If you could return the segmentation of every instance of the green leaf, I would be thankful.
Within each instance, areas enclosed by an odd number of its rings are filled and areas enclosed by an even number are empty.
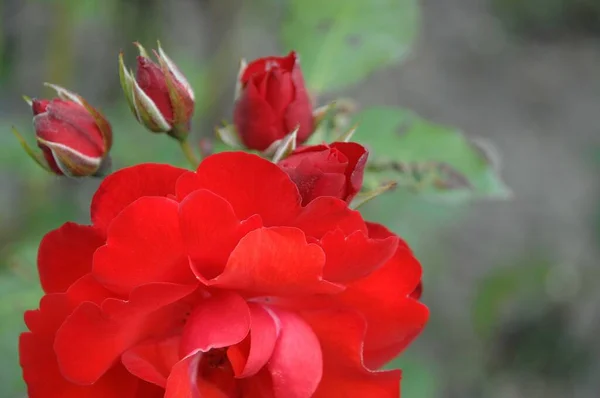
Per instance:
[[[300,56],[302,68],[309,87],[317,92],[337,90],[360,81],[379,68],[399,62],[405,57],[416,35],[419,16],[417,0],[290,0],[282,32],[284,45],[290,50],[296,50]]]
[[[512,193],[499,176],[497,155],[489,143],[480,140],[470,139],[458,130],[429,122],[410,111],[392,107],[373,107],[362,112],[354,117],[359,127],[354,139],[368,147],[370,151],[370,159],[365,178],[366,189],[394,180],[398,182],[400,189],[407,188],[432,199],[451,201],[459,201],[472,198],[508,198]]]

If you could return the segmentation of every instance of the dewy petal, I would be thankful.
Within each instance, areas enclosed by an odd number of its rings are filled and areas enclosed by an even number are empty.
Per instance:
[[[367,232],[367,228],[362,218],[361,214],[357,211],[350,209],[345,201],[331,197],[319,197],[309,203],[297,216],[290,224],[301,229],[309,236],[320,239],[327,233],[332,230],[339,229],[343,231],[345,235],[349,235],[354,232],[359,231]]]
[[[326,255],[326,264],[324,270],[324,278],[333,282],[340,282],[344,283],[364,277],[380,267],[392,257],[396,251],[398,244],[398,239],[393,236],[388,237],[384,239],[371,239],[362,231],[357,231],[347,236],[340,230],[336,229],[328,233],[321,239],[320,244]]]
[[[239,219],[246,219],[256,214],[260,215],[265,226],[281,225],[295,216],[300,209],[300,203],[301,199],[296,186],[284,172],[276,165],[267,160],[255,155],[242,152],[222,152],[206,158],[199,166],[195,176],[191,173],[184,175],[177,184],[177,197],[181,200],[190,193],[199,189],[206,189],[220,196],[230,203]]]
[[[348,285],[347,289],[336,297],[339,302],[358,311],[365,317],[368,327],[365,339],[364,352],[365,364],[370,368],[378,368],[402,352],[410,342],[419,335],[427,321],[429,314],[427,307],[415,300],[409,297],[419,282],[421,269],[419,263],[405,246],[400,245],[395,254],[388,262],[365,278]]]
[[[61,372],[66,379],[78,384],[93,384],[115,363],[123,352],[145,339],[162,336],[181,324],[189,308],[187,304],[177,302],[193,292],[197,286],[191,285],[179,285],[163,283],[143,285],[133,291],[128,301],[113,299],[106,299],[100,307],[92,302],[84,302],[77,307],[56,333],[54,348]]]
[[[236,378],[245,378],[253,376],[257,374],[271,358],[280,330],[278,325],[266,309],[261,305],[254,303],[249,303],[251,318],[251,327],[249,335],[241,342],[228,348],[227,355],[233,369]]]
[[[284,227],[275,227],[267,228],[263,227],[250,232],[241,240],[230,256],[224,271],[221,275],[209,281],[205,281],[208,285],[263,295],[287,296],[292,295],[322,293],[337,293],[344,288],[323,280],[322,275],[325,258],[323,251],[318,245],[307,243],[305,235],[298,228]]]
[[[186,170],[162,164],[143,164],[119,170],[105,178],[92,199],[91,208],[91,219],[95,226],[105,231],[112,220],[116,216],[127,206],[143,196],[166,196],[174,194],[176,181]]]
[[[241,221],[237,218],[231,205],[224,199],[210,191],[202,189],[194,192],[186,197],[181,203],[179,209],[180,225],[184,243],[192,265],[194,272],[206,279],[212,279],[222,272],[231,252],[238,243],[240,239],[250,231],[263,226],[259,216],[254,216],[247,220]]]
[[[396,370],[392,371],[373,372],[364,366],[362,348],[367,325],[362,317],[354,312],[337,310],[317,310],[300,314],[318,337],[323,357],[323,377],[314,396],[316,398],[371,397],[384,398],[398,398],[400,394],[400,371]]]
[[[248,335],[250,328],[250,310],[246,302],[242,297],[235,293],[223,291],[224,292],[216,292],[210,297],[204,300],[196,306],[188,318],[182,333],[180,349],[181,358],[196,352],[206,352],[215,348],[221,348],[236,344],[243,340]]]
[[[172,368],[180,359],[179,354],[180,336],[168,336],[170,337],[159,339],[153,339],[139,344],[124,352],[120,359],[129,372],[143,380],[164,388]]]
[[[42,287],[46,293],[63,292],[80,277],[91,271],[93,254],[97,248],[104,244],[104,240],[97,230],[91,227],[68,222],[59,228],[48,233],[41,241],[38,252],[38,270]]]
[[[98,280],[113,291],[124,294],[141,285],[153,282],[192,283],[195,281],[183,245],[179,226],[178,203],[170,199],[158,197],[142,197],[126,208],[115,218],[108,229],[106,245],[97,250],[94,257],[93,274]]]
[[[271,358],[267,366],[272,376],[273,388],[275,398],[311,398],[320,382],[323,374],[323,359],[319,340],[311,328],[302,318],[291,312],[271,307],[268,311],[280,327],[280,334]]]

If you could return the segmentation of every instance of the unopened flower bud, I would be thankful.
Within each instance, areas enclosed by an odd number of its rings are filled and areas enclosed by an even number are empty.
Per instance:
[[[91,106],[80,96],[61,87],[47,84],[58,92],[58,98],[52,99],[26,99],[32,109],[34,117],[33,121],[37,143],[42,152],[41,154],[32,149],[14,128],[13,131],[28,154],[41,166],[47,170],[56,174],[74,177],[81,177],[97,175],[101,174],[109,163],[108,154],[112,144],[112,133],[110,125],[101,113]]]
[[[313,109],[304,81],[297,56],[294,51],[284,57],[267,57],[255,60],[247,65],[242,61],[236,88],[236,102],[234,112],[234,123],[242,143],[248,148],[263,151],[270,147],[275,142],[282,139],[297,129],[297,138],[299,144],[307,140],[314,130]]]
[[[189,127],[194,108],[194,94],[189,83],[174,63],[158,44],[158,51],[153,51],[159,63],[154,62],[143,47],[139,43],[135,43],[141,53],[137,58],[137,73],[126,69],[121,52],[119,59],[121,84],[130,107],[137,120],[152,132],[161,133],[166,133],[180,140],[184,140],[189,132]]]

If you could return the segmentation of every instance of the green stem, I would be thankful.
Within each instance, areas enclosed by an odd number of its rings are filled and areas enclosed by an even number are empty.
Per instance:
[[[179,141],[181,149],[184,155],[193,168],[196,169],[198,166],[200,162],[194,153],[187,139],[184,139]]]

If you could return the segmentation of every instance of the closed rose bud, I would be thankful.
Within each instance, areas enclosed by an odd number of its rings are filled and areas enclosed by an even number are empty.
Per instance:
[[[242,64],[238,79],[236,93],[236,102],[234,112],[234,123],[241,140],[246,147],[262,151],[270,147],[274,142],[283,138],[297,128],[298,143],[305,142],[314,130],[313,112],[311,102],[304,81],[296,53],[292,52],[284,57],[268,57],[255,60],[246,66]]]
[[[125,67],[122,53],[119,58],[121,83],[130,107],[136,119],[152,132],[165,133],[183,141],[189,132],[189,126],[194,110],[194,94],[187,80],[158,44],[158,51],[153,51],[159,63],[152,61],[145,49],[138,43],[136,43],[141,53],[137,58],[137,72],[129,71]]]
[[[108,155],[112,142],[112,132],[109,124],[101,114],[78,95],[58,86],[48,85],[58,91],[58,98],[50,100],[46,99],[27,99],[32,108],[34,117],[33,121],[38,147],[43,151],[41,155],[31,150],[15,129],[14,131],[29,155],[44,168],[58,175],[65,175],[73,177],[79,177],[99,175],[109,163]]]
[[[316,198],[322,196],[332,196],[350,202],[360,190],[362,185],[364,170],[368,155],[367,149],[357,143],[336,142],[330,145],[325,144],[298,148],[288,157],[277,164],[287,173],[296,184],[302,197],[302,201],[304,205]]]

